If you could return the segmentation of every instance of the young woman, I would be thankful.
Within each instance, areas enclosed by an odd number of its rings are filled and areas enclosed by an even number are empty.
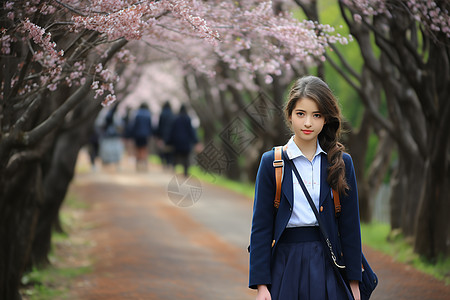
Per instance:
[[[250,262],[249,287],[258,290],[256,300],[341,299],[360,299],[359,283],[362,275],[361,263],[362,255],[356,180],[352,160],[338,141],[341,125],[341,115],[337,101],[326,83],[314,76],[299,78],[290,90],[288,101],[285,108],[285,118],[293,133],[284,150],[284,170],[279,208],[274,209],[275,186],[274,150],[263,153],[256,180],[250,249]],[[345,265],[347,278],[350,282],[350,291],[345,285],[342,278],[335,272],[326,247],[323,242],[316,217],[290,165],[286,160],[292,160],[298,171],[318,211],[340,265]],[[332,188],[339,193],[342,208],[340,218],[336,219],[332,193]]]

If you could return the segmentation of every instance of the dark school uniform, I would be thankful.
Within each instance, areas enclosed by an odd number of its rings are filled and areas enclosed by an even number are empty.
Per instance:
[[[273,300],[322,299],[352,299],[351,293],[344,286],[342,280],[335,275],[316,222],[306,222],[291,220],[306,218],[297,212],[299,204],[305,209],[305,203],[301,203],[302,196],[294,184],[297,180],[289,164],[285,163],[280,204],[278,211],[275,216],[273,204],[275,193],[275,170],[273,166],[274,150],[263,153],[256,180],[250,248],[250,259],[249,288],[255,288],[262,283],[268,286]],[[346,195],[340,195],[341,199],[342,210],[339,222],[335,217],[331,189],[326,180],[328,163],[326,154],[318,148],[319,152],[315,155],[320,157],[320,177],[318,196],[315,196],[320,216],[325,226],[331,242],[334,252],[339,254],[338,263],[346,265],[346,275],[349,280],[361,280],[361,260],[362,254],[356,179],[353,165],[350,155],[344,153],[343,158],[345,163],[346,179],[350,188]],[[312,211],[308,203],[307,207]]]

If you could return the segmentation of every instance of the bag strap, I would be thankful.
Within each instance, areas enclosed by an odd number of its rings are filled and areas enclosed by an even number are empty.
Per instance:
[[[290,163],[295,175],[296,175],[298,181],[301,186],[306,197],[314,213],[319,224],[319,228],[323,236],[328,247],[330,252],[331,258],[335,266],[340,269],[344,269],[345,267],[338,264],[337,261],[336,257],[332,248],[331,243],[325,230],[325,228],[321,221],[319,214],[315,205],[299,173],[292,160],[288,160],[289,164]]]
[[[335,207],[335,217],[338,218],[341,212],[341,207],[340,203],[339,194],[335,189],[332,189],[334,205]]]
[[[274,156],[273,167],[275,168],[275,172],[276,190],[274,202],[274,207],[278,210],[280,202],[281,194],[281,188],[284,171],[283,149],[283,146],[276,146],[278,147],[274,147]]]

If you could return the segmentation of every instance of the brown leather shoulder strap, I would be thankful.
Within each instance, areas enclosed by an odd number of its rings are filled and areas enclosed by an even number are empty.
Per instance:
[[[284,170],[284,161],[282,156],[282,152],[287,150],[287,145],[284,146],[280,146],[274,147],[274,158],[273,165],[275,169],[276,190],[274,202],[274,207],[278,209],[280,203],[281,193],[281,187],[283,178]]]
[[[341,207],[340,203],[339,194],[335,189],[332,189],[333,197],[335,208],[335,216],[337,217],[338,215],[341,211]]]
[[[282,146],[276,146],[278,147],[274,147],[274,158],[273,165],[275,169],[276,192],[275,194],[274,205],[275,208],[278,208],[280,203],[281,193],[281,187],[284,168],[284,162],[282,156]]]

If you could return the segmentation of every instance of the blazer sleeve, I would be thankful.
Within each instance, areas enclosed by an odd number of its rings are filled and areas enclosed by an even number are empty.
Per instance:
[[[346,178],[349,189],[346,195],[341,195],[341,200],[342,210],[339,219],[339,226],[341,239],[341,243],[346,269],[346,273],[348,280],[356,280],[361,281],[362,277],[362,270],[361,266],[362,260],[361,236],[357,186],[355,172],[351,156],[345,152],[343,156],[346,168]]]
[[[274,212],[275,182],[275,173],[273,165],[273,150],[263,154],[258,171],[255,186],[255,190],[252,225],[250,241],[250,256],[249,279],[249,287],[253,289],[257,288],[257,285],[263,284],[267,285],[271,285],[271,279],[270,266],[272,249],[271,248],[273,233]]]

